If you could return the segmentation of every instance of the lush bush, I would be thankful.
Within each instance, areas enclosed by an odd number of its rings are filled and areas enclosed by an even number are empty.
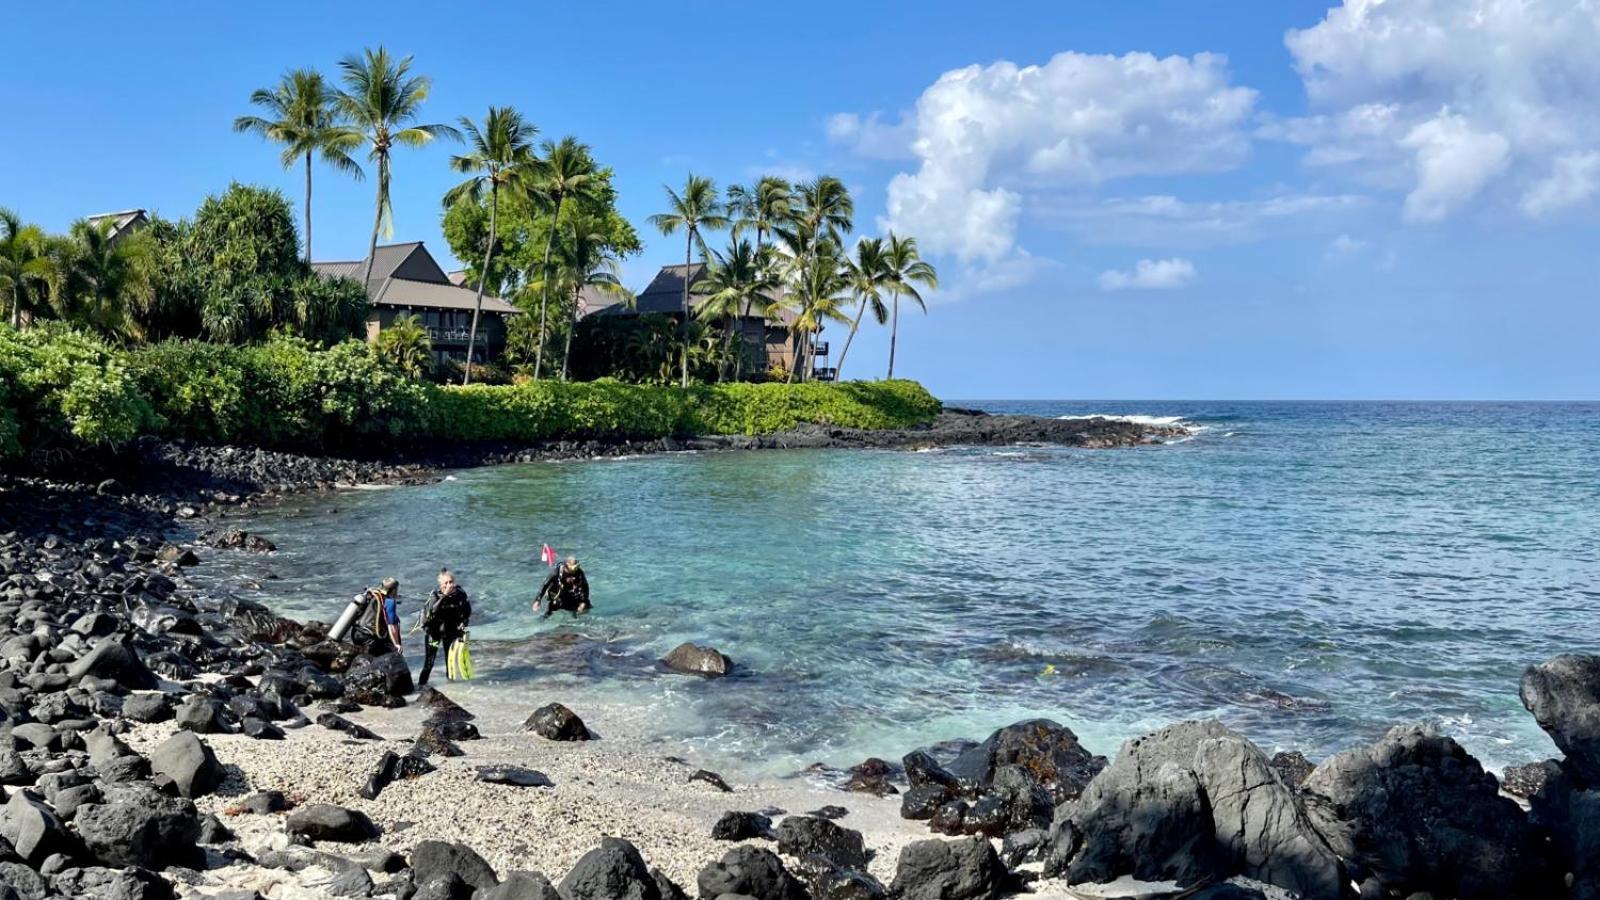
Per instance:
[[[59,327],[40,327],[21,333],[0,325],[0,456],[14,455],[25,449],[44,453],[84,446],[116,446],[158,426],[159,420],[120,355],[96,339]]]
[[[42,327],[20,333],[0,324],[0,458],[21,452],[119,445],[144,432],[203,442],[349,450],[371,440],[409,439],[530,442],[553,439],[640,438],[696,434],[756,434],[788,429],[807,422],[872,429],[906,426],[932,418],[940,404],[919,385],[908,381],[832,384],[733,384],[690,387],[635,385],[608,379],[579,383],[528,381],[511,385],[440,386],[410,379],[370,345],[350,340],[323,351],[302,338],[279,335],[259,344],[239,346],[172,340],[126,352],[63,327]]]

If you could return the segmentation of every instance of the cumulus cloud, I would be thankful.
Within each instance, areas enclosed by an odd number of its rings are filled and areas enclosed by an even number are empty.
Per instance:
[[[1042,189],[1091,186],[1122,177],[1220,171],[1239,166],[1249,155],[1250,136],[1246,127],[1256,103],[1256,92],[1230,83],[1225,57],[1212,54],[1159,58],[1143,52],[1116,56],[1066,52],[1041,65],[1020,66],[1006,61],[948,71],[920,95],[914,110],[892,125],[876,115],[838,114],[826,122],[830,138],[868,155],[886,155],[903,146],[917,162],[916,170],[898,173],[889,183],[883,227],[916,235],[928,252],[951,255],[977,279],[1003,282],[1037,266],[1019,262],[1027,252],[1017,244],[1018,221],[1029,196]]]
[[[1586,0],[1344,0],[1314,26],[1289,32],[1285,39],[1311,100],[1313,115],[1268,126],[1262,134],[1307,145],[1306,163],[1319,166],[1351,166],[1363,179],[1405,190],[1405,216],[1423,223],[1448,218],[1487,196],[1504,195],[1530,216],[1541,216],[1591,200],[1600,186],[1592,155],[1600,145],[1600,112],[1591,99],[1600,92],[1600,7]]]
[[[1101,290],[1109,292],[1127,290],[1168,290],[1182,287],[1192,282],[1197,277],[1197,270],[1189,260],[1177,257],[1163,260],[1139,260],[1132,271],[1108,270],[1099,275],[1098,282]]]

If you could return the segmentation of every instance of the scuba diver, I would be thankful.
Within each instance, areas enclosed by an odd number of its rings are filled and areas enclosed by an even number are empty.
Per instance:
[[[398,605],[399,581],[391,577],[383,580],[378,587],[367,589],[353,598],[329,633],[330,638],[340,640],[348,636],[352,643],[365,648],[375,656],[400,650],[402,643]]]
[[[466,594],[456,582],[453,573],[446,567],[439,572],[437,589],[433,591],[424,606],[418,625],[425,633],[424,661],[417,683],[419,688],[426,684],[440,650],[442,649],[448,660],[453,643],[464,637],[473,610]]]
[[[555,569],[545,580],[532,604],[532,610],[537,612],[542,604],[547,601],[544,618],[559,610],[568,610],[574,617],[588,612],[591,606],[587,579],[576,558],[570,555],[564,563]]]

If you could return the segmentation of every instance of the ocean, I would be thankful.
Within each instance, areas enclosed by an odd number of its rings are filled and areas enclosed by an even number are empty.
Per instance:
[[[1068,724],[1093,751],[1113,755],[1121,741],[1186,717],[1218,717],[1269,750],[1298,749],[1314,760],[1374,739],[1398,722],[1432,722],[1495,769],[1555,753],[1516,695],[1522,669],[1563,651],[1600,652],[1600,403],[951,402],[956,405],[1051,416],[1109,414],[1185,423],[1193,436],[1139,449],[1087,450],[1031,446],[902,451],[754,451],[515,465],[459,471],[436,484],[297,496],[230,520],[278,543],[270,557],[212,551],[194,576],[206,589],[258,599],[289,615],[332,620],[352,594],[390,574],[402,580],[403,614],[413,616],[442,564],[453,568],[475,604],[472,640],[481,686],[529,709],[550,700],[631,704],[669,744],[763,774],[787,774],[814,760],[847,765],[1041,716]],[[594,592],[591,616],[536,618],[527,607],[545,572],[537,557],[543,543],[581,558]],[[736,660],[737,675],[717,682],[662,673],[654,661],[682,640],[714,644]]]

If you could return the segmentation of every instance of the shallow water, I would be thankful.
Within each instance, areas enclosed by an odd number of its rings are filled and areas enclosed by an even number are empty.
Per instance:
[[[1269,748],[1298,748],[1315,758],[1375,737],[1398,721],[1432,720],[1494,767],[1543,757],[1554,750],[1516,698],[1522,667],[1561,651],[1600,651],[1600,404],[986,403],[984,408],[1055,415],[1098,413],[1179,416],[1198,429],[1191,440],[1114,452],[1025,447],[906,452],[830,451],[741,452],[509,466],[459,472],[440,484],[303,497],[247,513],[237,524],[272,537],[281,550],[268,558],[214,551],[195,575],[210,587],[264,600],[287,614],[331,619],[361,586],[397,574],[410,615],[442,563],[454,567],[477,608],[473,634],[480,679],[515,703],[624,701],[639,709],[643,726],[680,740],[688,752],[780,773],[817,759],[846,765],[1043,714],[1071,725],[1095,751],[1113,753],[1121,740],[1180,718],[1215,714]],[[536,558],[542,542],[583,559],[597,603],[590,617],[535,619],[526,609],[543,571]],[[652,661],[683,639],[712,642],[739,661],[739,676],[716,682],[660,674]]]

